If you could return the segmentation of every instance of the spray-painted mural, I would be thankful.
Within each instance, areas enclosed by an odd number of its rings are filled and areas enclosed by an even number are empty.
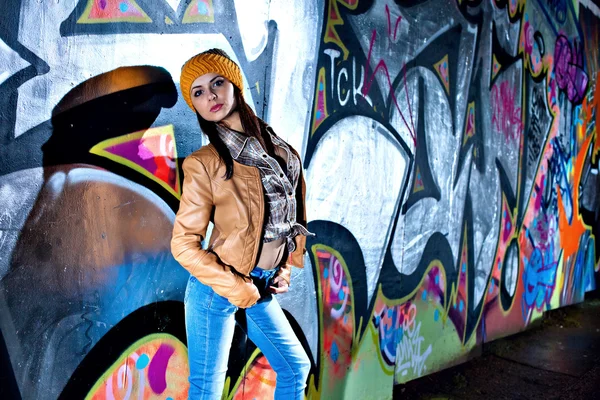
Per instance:
[[[240,63],[245,75],[245,95],[259,114],[304,155],[308,193],[309,229],[318,235],[308,240],[307,269],[293,271],[293,286],[279,300],[313,362],[306,397],[313,399],[391,398],[392,386],[457,364],[476,354],[484,342],[521,331],[545,311],[581,301],[585,292],[596,288],[600,266],[600,198],[598,118],[600,114],[600,9],[596,1],[494,0],[315,0],[292,3],[282,0],[66,0],[44,3],[34,0],[11,0],[0,3],[0,178],[0,355],[2,394],[27,399],[70,398],[140,398],[181,399],[187,397],[187,356],[182,302],[187,275],[169,253],[171,228],[181,191],[181,160],[204,143],[193,116],[177,94],[179,68],[189,56],[209,47],[222,47]],[[230,356],[225,399],[272,398],[276,376],[263,356],[238,328]]]

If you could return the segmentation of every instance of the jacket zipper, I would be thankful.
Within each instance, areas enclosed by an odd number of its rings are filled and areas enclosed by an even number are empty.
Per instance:
[[[253,167],[255,174],[256,182],[260,193],[259,200],[259,222],[258,226],[261,227],[256,231],[258,232],[255,243],[255,249],[253,255],[252,262],[248,271],[246,275],[250,273],[255,266],[258,255],[258,249],[260,245],[260,241],[262,232],[262,222],[264,219],[264,197],[262,185],[260,178],[259,172],[257,167]]]

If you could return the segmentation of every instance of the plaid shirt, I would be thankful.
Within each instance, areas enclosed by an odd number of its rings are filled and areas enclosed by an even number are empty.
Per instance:
[[[265,203],[265,221],[263,241],[268,242],[283,238],[287,238],[287,248],[290,253],[295,250],[295,243],[293,238],[298,235],[313,236],[304,226],[296,222],[296,206],[295,190],[298,183],[301,165],[299,160],[290,150],[285,142],[268,130],[274,145],[284,150],[287,155],[287,163],[284,170],[277,160],[266,153],[259,141],[253,137],[248,137],[236,131],[217,125],[219,135],[227,147],[233,159],[244,165],[258,167],[264,191]]]

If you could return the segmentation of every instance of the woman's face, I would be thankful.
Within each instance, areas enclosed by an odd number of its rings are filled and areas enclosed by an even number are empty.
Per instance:
[[[234,85],[226,78],[216,73],[208,73],[199,77],[192,83],[191,92],[191,97],[192,103],[197,111],[203,119],[214,122],[218,122],[228,117],[236,107],[236,103],[234,95]]]

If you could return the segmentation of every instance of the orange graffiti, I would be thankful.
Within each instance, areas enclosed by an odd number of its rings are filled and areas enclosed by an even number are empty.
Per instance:
[[[574,168],[573,189],[573,219],[571,223],[568,222],[560,188],[557,188],[559,210],[559,226],[561,247],[563,248],[565,260],[578,252],[580,237],[587,230],[577,210],[579,210],[579,186],[585,160],[591,141],[592,137],[588,136],[585,140],[577,156]]]
[[[274,394],[276,382],[276,374],[272,369],[265,356],[262,354],[255,358],[250,367],[236,391],[233,400],[267,398],[271,398]]]

